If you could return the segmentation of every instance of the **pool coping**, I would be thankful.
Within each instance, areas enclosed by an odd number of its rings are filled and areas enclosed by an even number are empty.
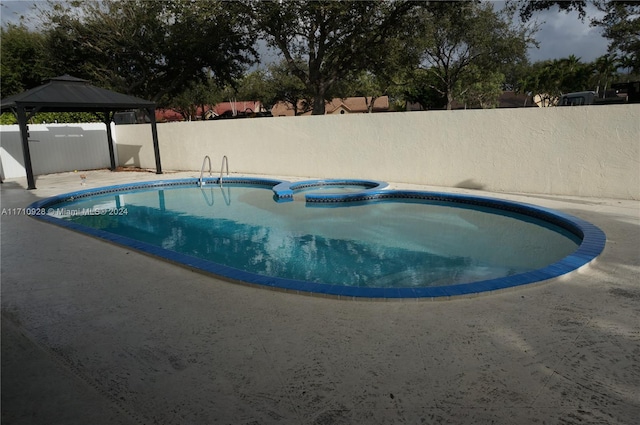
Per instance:
[[[372,180],[348,179],[316,179],[314,180],[308,180],[293,182],[283,181],[272,188],[278,200],[281,201],[293,200],[295,192],[310,188],[329,188],[342,185],[361,186],[363,190],[351,192],[357,194],[364,196],[369,193],[373,193],[379,190],[384,189],[389,186],[387,182]],[[305,194],[305,201],[310,202],[327,197],[335,196],[339,197],[346,194],[337,194],[329,192],[323,192],[321,193],[311,193]]]
[[[323,284],[299,280],[260,275],[176,252],[132,239],[63,220],[46,214],[52,205],[84,197],[130,190],[159,187],[198,186],[200,179],[194,178],[166,180],[123,184],[83,190],[58,195],[34,202],[26,208],[31,217],[145,253],[182,266],[235,282],[298,293],[334,297],[342,299],[376,300],[395,299],[441,299],[492,292],[540,282],[559,277],[576,270],[592,262],[604,249],[606,242],[606,234],[596,226],[582,219],[554,210],[529,204],[481,196],[426,191],[386,189],[386,183],[372,180],[353,180],[347,179],[315,180],[293,183],[283,180],[247,177],[204,178],[204,185],[244,184],[266,186],[271,186],[276,200],[280,199],[276,187],[287,197],[303,184],[321,186],[328,183],[361,185],[366,188],[361,191],[346,193],[322,193],[306,194],[305,199],[310,206],[334,206],[338,203],[373,202],[404,199],[451,202],[470,205],[475,205],[517,213],[543,220],[563,228],[582,239],[576,251],[556,262],[542,268],[510,276],[454,285],[414,288],[368,288]]]

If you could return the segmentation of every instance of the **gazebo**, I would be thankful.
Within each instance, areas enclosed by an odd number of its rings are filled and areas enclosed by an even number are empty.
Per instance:
[[[88,81],[68,75],[64,75],[52,79],[43,85],[24,92],[1,100],[0,105],[2,112],[11,111],[17,115],[21,136],[23,153],[28,185],[28,189],[36,189],[31,160],[27,122],[35,114],[39,112],[93,112],[102,116],[107,129],[107,139],[110,157],[111,171],[115,170],[116,164],[110,123],[115,112],[134,109],[145,109],[150,117],[157,175],[162,173],[155,115],[156,104],[153,102],[111,91],[91,85]]]

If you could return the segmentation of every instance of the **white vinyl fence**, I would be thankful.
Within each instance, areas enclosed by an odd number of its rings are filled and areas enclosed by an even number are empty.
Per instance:
[[[45,124],[29,125],[29,145],[34,175],[71,171],[78,169],[96,169],[110,166],[106,127],[104,123],[84,123],[82,124]],[[26,176],[19,125],[0,126],[0,154],[2,179],[8,179]]]

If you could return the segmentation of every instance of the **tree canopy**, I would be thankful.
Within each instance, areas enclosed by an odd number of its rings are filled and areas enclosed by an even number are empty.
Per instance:
[[[587,0],[507,0],[507,4],[514,4],[519,10],[520,17],[524,21],[530,20],[536,12],[547,10],[554,7],[558,7],[559,10],[566,12],[577,11],[582,20],[586,15]]]
[[[416,3],[404,0],[397,0],[392,2],[367,0],[356,2],[321,0],[311,2],[302,0],[278,1],[249,1],[245,3],[250,10],[250,15],[257,30],[268,43],[282,53],[290,73],[302,82],[312,97],[313,114],[325,114],[325,101],[333,95],[332,91],[339,82],[368,67],[387,51],[387,45],[403,32],[405,18]]]
[[[589,3],[605,15],[601,18],[593,17],[589,18],[592,26],[597,26],[603,28],[603,36],[609,40],[608,53],[616,56],[634,73],[640,73],[640,2],[635,0],[512,0],[507,0],[507,4],[519,10],[520,17],[524,21],[530,20],[536,12],[550,9],[555,7],[564,12],[577,11],[581,20],[587,18],[587,12]]]
[[[555,97],[569,91],[593,90],[603,93],[622,78],[619,70],[626,69],[626,79],[637,78],[640,43],[640,3],[633,1],[576,0],[566,1],[509,0],[505,9],[495,11],[491,2],[478,0],[448,1],[376,0],[351,1],[255,0],[224,1],[220,0],[127,0],[93,1],[50,1],[50,8],[40,8],[38,31],[17,24],[2,28],[0,75],[4,97],[35,87],[51,77],[69,73],[106,88],[156,101],[162,107],[179,111],[185,119],[193,119],[209,105],[226,99],[259,100],[268,107],[282,101],[289,103],[297,114],[312,110],[314,114],[324,114],[325,102],[335,97],[363,96],[371,111],[378,97],[389,96],[394,105],[412,101],[427,109],[453,107],[454,101],[469,107],[494,107],[503,89]],[[525,21],[540,11],[557,6],[561,10],[578,12],[585,20],[595,4],[603,13],[599,19],[589,18],[592,25],[600,26],[610,43],[609,54],[587,64],[574,57],[529,64],[525,55],[535,29]],[[260,63],[258,42],[267,44],[281,57],[278,63]]]
[[[422,30],[420,34],[423,48],[422,63],[424,68],[435,76],[438,83],[431,86],[446,99],[447,109],[451,109],[455,94],[456,87],[463,81],[472,84],[479,79],[484,71],[495,85],[496,81],[504,80],[504,75],[496,80],[497,76],[496,71],[515,63],[526,62],[526,52],[528,45],[532,43],[529,31],[525,28],[515,28],[507,18],[494,11],[491,3],[466,2],[438,2],[433,7],[421,10]],[[482,85],[476,84],[475,90],[477,94]]]
[[[48,50],[55,53],[49,58],[51,67],[55,72],[72,74],[89,80],[111,89],[161,102],[167,98],[180,93],[197,81],[204,82],[210,77],[220,83],[229,83],[240,77],[248,65],[255,62],[254,38],[239,16],[240,4],[235,2],[174,0],[170,1],[138,0],[112,0],[107,2],[82,1],[54,2],[52,8],[45,11]]]
[[[618,56],[621,60],[621,65],[635,73],[640,73],[640,2],[636,1],[610,1],[608,2],[597,2],[598,8],[605,13],[604,17],[600,19],[593,19],[592,24],[603,28],[603,36],[609,40],[609,54]]]
[[[0,29],[0,58],[0,71],[2,86],[2,96],[5,97],[20,93],[26,90],[42,84],[42,76],[49,73],[45,55],[44,43],[46,39],[43,34],[29,31],[24,25],[10,25],[6,28]]]

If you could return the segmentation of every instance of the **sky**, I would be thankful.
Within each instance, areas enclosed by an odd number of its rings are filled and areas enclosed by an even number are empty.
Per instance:
[[[601,31],[589,25],[589,17],[595,16],[598,12],[592,5],[587,8],[587,18],[583,23],[579,18],[577,12],[566,13],[561,12],[555,7],[545,11],[536,13],[533,18],[540,24],[539,30],[535,36],[539,44],[539,48],[531,47],[528,53],[531,62],[549,59],[558,59],[567,57],[573,54],[584,62],[590,62],[607,53],[607,40],[601,36]],[[40,1],[26,0],[0,0],[0,17],[3,28],[7,23],[18,23],[21,16],[28,16],[33,13],[31,9],[35,3],[46,4],[44,0]],[[500,7],[502,2],[496,1],[496,7]]]
[[[590,17],[601,17],[602,13],[589,4],[587,11],[587,16],[584,22],[580,20],[577,12],[564,13],[560,11],[555,7],[548,10],[536,13],[534,17],[541,25],[535,36],[539,44],[539,48],[530,48],[528,54],[531,62],[535,62],[540,60],[565,58],[573,54],[584,62],[590,62],[607,53],[608,40],[601,36],[601,28],[589,26]]]

